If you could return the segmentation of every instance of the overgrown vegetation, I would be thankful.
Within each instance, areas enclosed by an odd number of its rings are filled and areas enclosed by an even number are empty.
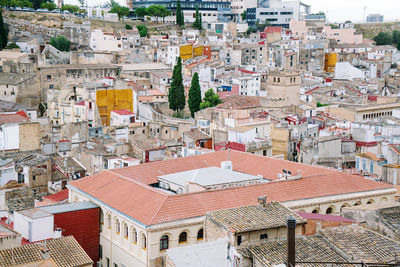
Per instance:
[[[381,32],[373,38],[377,45],[393,45],[400,49],[400,31],[398,30],[394,30],[390,33],[391,32]]]
[[[50,45],[51,45],[58,49],[58,50],[68,52],[70,49],[70,42],[68,39],[61,35],[59,35],[59,36],[51,38],[50,41]]]
[[[147,35],[147,31],[148,33],[147,27],[144,25],[138,25],[136,26],[140,35],[140,37],[146,37]]]
[[[127,24],[125,25],[125,29],[130,30],[134,29],[133,28],[131,25]]]
[[[321,107],[328,106],[331,104],[325,104],[318,102],[317,103],[317,107]]]
[[[19,49],[20,47],[15,43],[11,43],[7,45],[4,49]]]
[[[217,106],[218,104],[222,103],[222,101],[219,96],[219,95],[215,93],[213,89],[209,89],[205,94],[204,100],[203,101],[200,105],[200,109],[203,109]]]

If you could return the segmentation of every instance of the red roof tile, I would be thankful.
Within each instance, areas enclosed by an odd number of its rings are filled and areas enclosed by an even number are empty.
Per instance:
[[[392,186],[384,183],[368,180],[364,178],[328,169],[264,157],[236,151],[230,151],[230,157],[235,171],[243,172],[256,175],[261,174],[267,178],[275,179],[282,169],[290,169],[295,175],[298,170],[302,170],[303,177],[297,180],[281,181],[215,191],[209,191],[185,194],[171,195],[147,185],[158,181],[156,176],[212,166],[219,166],[221,161],[228,160],[228,150],[213,153],[177,159],[139,165],[110,171],[106,171],[84,178],[70,182],[68,186],[78,189],[96,198],[115,209],[146,225],[150,225],[187,218],[202,216],[207,212],[222,209],[257,204],[257,197],[267,195],[269,200],[284,202],[293,200],[314,198],[325,196],[392,188]]]
[[[63,201],[67,199],[68,199],[68,195],[69,193],[68,189],[64,189],[66,190],[63,190],[54,194],[44,197],[44,199],[47,199],[53,201]]]
[[[121,109],[123,110],[113,110],[112,112],[116,113],[120,115],[132,115],[136,114],[126,109]]]
[[[19,114],[0,114],[0,124],[7,123],[16,123],[27,122],[29,119],[26,117]]]

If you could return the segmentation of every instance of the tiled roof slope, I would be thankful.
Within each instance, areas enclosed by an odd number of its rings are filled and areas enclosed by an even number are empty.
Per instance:
[[[346,226],[331,228],[326,228],[321,231],[320,235],[322,235],[325,240],[329,240],[332,244],[348,254],[356,261],[362,261],[368,263],[392,263],[395,259],[395,255],[400,255],[400,243],[382,235],[357,225]]]
[[[229,152],[225,150],[213,153],[208,153],[200,155],[154,162],[112,170],[113,172],[131,179],[147,184],[157,183],[157,177],[163,175],[214,166],[220,167],[222,161],[232,161],[234,171],[240,172],[253,175],[262,175],[265,179],[276,180],[278,175],[284,169],[290,170],[294,176],[297,174],[297,170],[301,170],[301,175],[306,176],[337,173],[337,171],[321,167],[312,166],[284,160],[271,158],[233,150]]]
[[[205,165],[216,166],[220,164],[221,159],[226,160],[226,153],[208,153],[208,158],[203,155],[140,165],[111,171],[104,171],[94,175],[70,182],[67,187],[75,188],[101,201],[107,205],[146,225],[150,225],[188,218],[204,216],[206,212],[243,206],[256,205],[258,196],[268,196],[268,200],[283,202],[293,200],[305,199],[358,192],[392,188],[390,184],[368,180],[362,177],[286,161],[282,161],[240,152],[231,152],[231,157],[235,170],[247,170],[254,166],[253,175],[260,171],[266,174],[291,165],[292,171],[296,167],[305,171],[309,176],[296,180],[273,182],[214,191],[207,191],[183,194],[171,195],[142,183],[146,181],[152,183],[157,182],[151,177],[163,174],[174,173],[180,171],[201,168]],[[242,154],[244,163],[239,162]],[[246,163],[251,166],[245,168]]]
[[[69,236],[45,241],[50,253],[50,258],[54,260],[58,267],[74,267],[92,264],[93,262],[73,236]],[[28,264],[28,263],[37,262],[42,260],[40,250],[43,245],[39,243],[31,243],[23,246],[16,247],[12,249],[0,250],[0,267],[5,267]]]
[[[296,250],[296,261],[300,261],[305,262],[309,261],[346,262],[344,258],[334,251],[326,244],[318,238],[314,237],[297,237],[295,242]],[[248,245],[244,250],[263,264],[263,266],[275,266],[287,262],[287,240],[278,240],[276,241],[271,241]],[[306,266],[317,266],[315,265],[307,264]]]
[[[220,210],[207,213],[207,217],[221,225],[226,229],[236,233],[238,233],[268,229],[281,227],[285,227],[287,223],[286,220],[289,216],[295,217],[298,224],[305,223],[306,221],[296,213],[281,204],[277,202],[272,202],[263,207],[259,205],[251,206],[247,206],[229,209]]]

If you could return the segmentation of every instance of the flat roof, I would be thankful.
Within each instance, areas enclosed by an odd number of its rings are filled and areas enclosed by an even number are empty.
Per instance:
[[[87,209],[98,208],[98,206],[91,202],[89,202],[85,201],[87,202],[67,203],[55,205],[43,206],[38,209],[40,209],[45,212],[51,214],[63,213],[68,212]]]
[[[204,168],[197,169],[181,172],[159,176],[159,179],[173,183],[181,186],[185,186],[186,182],[191,182],[196,183],[202,186],[208,186],[238,182],[251,180],[264,179],[257,176],[247,174],[234,171],[225,170],[221,168],[215,167],[208,167]]]
[[[23,210],[17,211],[17,212],[27,217],[34,219],[42,218],[51,216],[53,215],[39,208],[32,208],[30,209]]]

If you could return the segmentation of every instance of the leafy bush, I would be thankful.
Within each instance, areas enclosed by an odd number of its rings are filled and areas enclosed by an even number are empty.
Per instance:
[[[51,38],[50,43],[50,44],[56,48],[61,51],[69,51],[70,49],[70,41],[68,39],[61,35],[57,36],[59,37],[55,37]]]
[[[141,37],[146,37],[147,35],[147,31],[148,33],[147,27],[144,25],[138,25],[136,26],[138,30]]]

